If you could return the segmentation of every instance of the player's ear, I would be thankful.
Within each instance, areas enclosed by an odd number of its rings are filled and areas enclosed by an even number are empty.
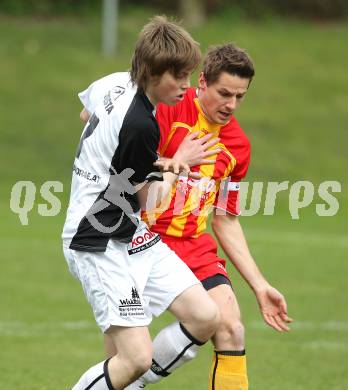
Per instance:
[[[202,71],[199,76],[199,88],[204,90],[204,88],[205,90],[207,86],[204,74]]]

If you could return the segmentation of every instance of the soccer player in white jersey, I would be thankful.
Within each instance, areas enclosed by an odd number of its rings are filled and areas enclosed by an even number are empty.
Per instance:
[[[88,369],[74,386],[72,390],[121,390],[149,369],[164,368],[169,372],[197,352],[198,347],[209,339],[218,326],[218,311],[215,304],[189,269],[140,219],[140,206],[145,203],[150,185],[158,188],[158,193],[164,195],[175,181],[180,170],[188,170],[187,161],[179,152],[173,158],[157,163],[164,173],[155,167],[159,137],[159,128],[154,116],[155,105],[160,102],[172,105],[181,100],[189,86],[189,75],[199,62],[200,56],[198,45],[185,30],[162,17],[155,17],[143,29],[138,39],[132,61],[131,80],[138,88],[123,86],[112,90],[96,108],[85,127],[78,146],[74,162],[70,201],[63,231],[63,247],[70,271],[80,282],[87,298],[92,307],[96,321],[103,332],[111,338],[117,351],[117,355]],[[168,308],[180,321],[161,331],[154,341],[155,354],[147,327],[150,323],[153,315],[158,315]],[[196,154],[205,157],[215,153],[204,149]],[[211,147],[215,142],[207,141],[205,148]],[[161,345],[161,352],[155,345]]]

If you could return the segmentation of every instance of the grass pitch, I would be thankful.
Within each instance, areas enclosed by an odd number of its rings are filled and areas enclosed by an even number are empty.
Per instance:
[[[242,310],[247,336],[247,353],[251,390],[344,390],[348,388],[347,363],[348,359],[347,262],[347,178],[346,89],[348,84],[346,39],[348,28],[344,25],[319,25],[280,21],[262,23],[240,22],[222,18],[210,21],[201,29],[192,32],[205,49],[208,44],[231,40],[247,48],[255,60],[257,73],[246,100],[237,116],[252,142],[254,158],[247,178],[251,181],[311,180],[317,188],[322,181],[335,180],[342,183],[342,193],[336,194],[341,208],[335,217],[317,217],[314,204],[322,201],[316,196],[311,206],[300,212],[300,220],[292,220],[288,210],[288,191],[278,198],[274,216],[262,216],[262,209],[256,216],[241,218],[254,257],[268,279],[287,296],[290,314],[296,321],[288,335],[278,334],[263,324],[253,294],[232,268],[231,275]],[[113,59],[103,59],[99,53],[99,25],[96,19],[56,19],[48,21],[0,18],[0,63],[1,193],[0,203],[1,221],[0,229],[1,257],[0,288],[0,390],[45,390],[68,389],[87,367],[103,358],[102,339],[78,283],[69,274],[61,251],[60,236],[68,196],[72,159],[81,131],[78,115],[80,106],[75,94],[99,76],[127,68],[137,32],[150,13],[128,12],[121,14],[119,55]],[[158,385],[160,389],[205,390],[211,356],[211,345],[205,345],[197,359]],[[8,208],[11,188],[19,180],[31,180],[37,185],[36,201],[29,215],[29,226],[22,226],[17,215]],[[37,205],[44,202],[39,193],[40,186],[47,180],[61,181],[64,185],[64,193],[58,194],[63,210],[55,217],[38,216]],[[166,315],[154,321],[151,330],[154,334],[172,318]]]

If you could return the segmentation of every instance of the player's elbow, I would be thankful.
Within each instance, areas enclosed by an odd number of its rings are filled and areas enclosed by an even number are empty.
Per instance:
[[[239,221],[238,216],[227,213],[222,215],[215,214],[214,213],[211,221],[211,225],[213,230],[216,235],[223,234],[230,231],[234,231],[238,230],[239,226]]]
[[[80,113],[80,118],[83,123],[87,123],[87,122],[89,119],[90,115],[88,111],[84,108]]]

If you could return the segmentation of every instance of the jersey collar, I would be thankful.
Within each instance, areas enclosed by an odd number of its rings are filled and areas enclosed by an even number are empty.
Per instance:
[[[155,115],[156,109],[150,101],[148,97],[146,95],[143,89],[142,88],[138,88],[137,93],[142,100],[147,111],[148,111],[152,114]]]

